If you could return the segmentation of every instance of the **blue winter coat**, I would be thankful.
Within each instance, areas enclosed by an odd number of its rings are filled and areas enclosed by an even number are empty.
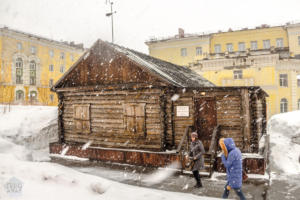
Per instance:
[[[222,160],[222,162],[226,168],[227,178],[228,183],[231,188],[241,188],[242,186],[242,156],[240,150],[236,147],[234,142],[232,138],[225,138],[224,141],[224,143],[226,147],[228,152],[228,156],[226,160],[226,157],[223,155],[221,156]]]

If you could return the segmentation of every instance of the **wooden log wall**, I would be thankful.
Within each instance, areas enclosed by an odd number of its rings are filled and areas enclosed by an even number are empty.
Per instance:
[[[266,131],[266,111],[265,98],[254,93],[251,96],[251,115],[252,121],[251,119],[252,133],[251,141],[252,147],[251,145],[252,152],[258,152],[259,148],[259,140],[261,137]]]
[[[217,124],[220,125],[221,137],[229,137],[233,138],[237,146],[242,150],[244,143],[243,128],[242,105],[241,94],[240,90],[216,91],[206,91],[204,96],[200,96],[202,91],[188,90],[183,94],[179,89],[176,93],[181,97],[177,100],[172,102],[171,99],[172,95],[171,94],[168,96],[167,107],[167,113],[169,120],[171,117],[171,121],[168,121],[167,141],[171,143],[172,141],[172,136],[174,137],[175,149],[179,144],[180,140],[185,132],[185,128],[188,126],[194,126],[194,98],[201,97],[216,97],[217,120]],[[180,117],[176,116],[176,106],[189,106],[189,117]],[[172,135],[172,131],[174,131],[174,136]]]
[[[143,89],[145,90],[133,91],[121,91],[123,90],[116,91],[82,92],[64,92],[64,108],[63,117],[64,137],[66,142],[72,142],[85,143],[92,139],[94,145],[98,145],[104,147],[125,148],[148,149],[160,151],[162,147],[162,140],[161,136],[163,131],[162,128],[160,95],[162,90],[158,89]],[[146,129],[146,137],[137,137],[133,134],[124,133],[123,112],[123,103],[146,103],[146,123],[145,121]],[[90,104],[91,133],[85,134],[76,133],[73,131],[74,125],[73,115],[74,111],[73,104]]]

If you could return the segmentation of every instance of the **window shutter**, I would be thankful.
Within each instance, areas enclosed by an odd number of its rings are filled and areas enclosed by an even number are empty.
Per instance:
[[[73,117],[74,119],[74,126],[75,132],[80,133],[89,133],[91,132],[90,127],[90,106],[89,104],[85,104],[81,105],[81,104],[79,105],[74,105],[74,113]]]
[[[145,104],[140,104],[135,107],[136,109],[136,129],[137,133],[139,133],[143,134],[145,130]]]
[[[144,103],[142,104],[124,104],[124,124],[125,132],[127,133],[131,133],[141,135],[141,134],[144,135],[145,131],[145,105]]]

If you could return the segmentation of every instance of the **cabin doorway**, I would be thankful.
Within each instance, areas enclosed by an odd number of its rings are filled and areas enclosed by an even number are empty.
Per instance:
[[[215,98],[211,97],[202,97],[200,98],[195,98],[194,103],[195,112],[194,121],[194,125],[196,130],[198,134],[198,138],[202,141],[206,152],[209,150],[210,143],[212,138],[213,131],[217,124],[216,102]]]

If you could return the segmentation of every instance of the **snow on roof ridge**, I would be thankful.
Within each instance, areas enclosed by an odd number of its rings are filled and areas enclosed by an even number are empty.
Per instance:
[[[133,53],[133,52],[126,49],[122,49],[122,48],[116,45],[113,45],[115,49],[122,53],[127,54],[125,55],[131,59],[132,59],[140,64],[146,65],[148,67],[152,69],[169,80],[178,85],[182,87],[184,87],[186,86],[182,84],[177,82],[170,76],[161,70],[159,68],[157,65],[151,62],[147,61],[146,60],[141,58],[137,55]]]

